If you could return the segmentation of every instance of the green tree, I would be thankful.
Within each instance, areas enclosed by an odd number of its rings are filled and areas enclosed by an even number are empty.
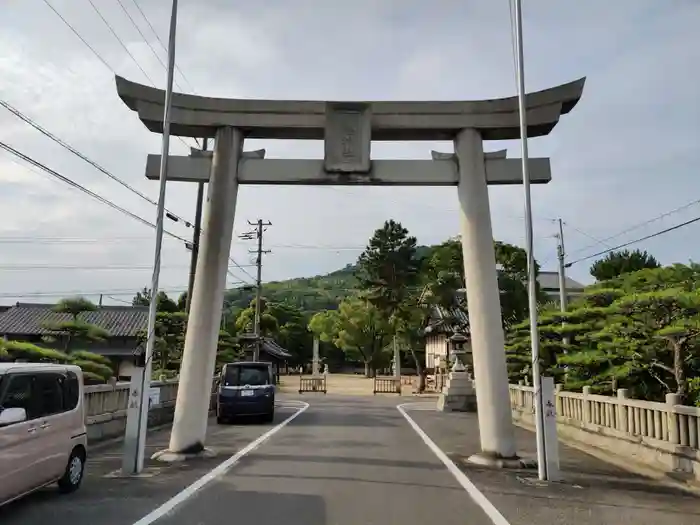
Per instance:
[[[178,297],[177,302],[177,306],[180,311],[186,311],[188,293],[186,291],[181,293]]]
[[[404,335],[413,334],[410,324],[418,320],[415,306],[419,297],[418,288],[421,278],[422,261],[418,255],[416,238],[409,235],[409,231],[397,222],[390,220],[385,222],[382,228],[376,230],[367,247],[358,260],[356,275],[360,285],[364,287],[367,300],[374,306],[387,322],[387,328],[391,334],[397,338],[402,330]],[[422,364],[415,349],[412,345],[409,349],[418,372],[422,377]],[[404,337],[403,342],[407,344],[424,344],[411,337]]]
[[[80,315],[88,312],[96,311],[97,307],[90,301],[82,297],[76,297],[63,299],[54,306],[53,311],[59,313],[68,314],[72,319],[64,321],[54,321],[45,323],[44,326],[52,334],[45,338],[46,342],[52,342],[59,338],[62,341],[63,351],[69,353],[73,350],[76,344],[102,341],[109,335],[108,331],[94,324],[87,323],[82,319],[80,319]]]
[[[561,313],[553,309],[540,312],[538,320],[541,340],[541,364],[544,370],[564,380],[567,389],[576,390],[588,385],[597,393],[611,394],[618,388],[627,388],[634,397],[661,401],[666,393],[676,392],[692,403],[700,402],[697,382],[692,379],[700,373],[700,270],[696,264],[642,270],[627,274],[587,288],[582,297],[573,302],[571,311]],[[507,334],[507,350],[511,380],[528,376],[530,344],[527,322],[511,327]],[[570,340],[569,344],[563,344],[564,336]]]
[[[157,296],[157,311],[162,312],[176,312],[181,310],[176,302],[171,299],[162,289]],[[151,290],[145,287],[140,291],[138,292],[132,300],[132,306],[149,306],[151,299]]]
[[[605,281],[629,273],[635,272],[644,269],[652,269],[661,267],[659,263],[652,255],[645,251],[636,250],[632,251],[626,250],[620,251],[613,251],[609,253],[603,258],[593,263],[590,269],[590,274],[598,281]]]
[[[363,362],[365,366],[365,376],[373,377],[376,369],[386,355],[387,345],[390,339],[390,331],[385,316],[367,300],[357,297],[344,299],[337,310],[330,310],[318,313],[312,317],[309,323],[309,330],[322,341],[331,343],[342,350],[350,360]]]
[[[409,235],[408,230],[397,222],[390,220],[384,223],[383,227],[375,231],[366,248],[358,260],[356,276],[361,287],[364,291],[369,302],[388,318],[393,318],[399,311],[419,282],[421,264],[417,256],[417,249],[416,238]]]
[[[243,354],[241,347],[234,336],[224,330],[220,330],[217,344],[216,369],[219,371],[224,364],[234,362],[240,360]]]
[[[506,327],[512,324],[516,324],[528,316],[527,267],[527,255],[524,249],[507,243],[494,241],[495,260],[499,267],[498,280],[503,323]],[[425,261],[422,273],[425,284],[430,294],[437,303],[445,307],[453,307],[456,301],[455,296],[456,289],[463,287],[465,282],[462,246],[459,238],[452,238],[432,248]],[[538,302],[542,303],[546,301],[546,296],[542,293],[537,285]],[[536,272],[539,273],[539,266],[536,262]]]
[[[253,299],[247,309],[240,311],[235,322],[236,333],[253,333],[255,325],[255,309],[256,303]],[[263,299],[261,302],[260,331],[262,336],[274,337],[279,329],[279,322],[268,310],[268,303]]]
[[[154,376],[165,375],[171,375],[178,369],[184,348],[184,344],[187,321],[187,314],[183,312],[158,312],[156,318],[153,362],[154,366]],[[146,329],[139,333],[139,339],[145,349],[147,335]]]

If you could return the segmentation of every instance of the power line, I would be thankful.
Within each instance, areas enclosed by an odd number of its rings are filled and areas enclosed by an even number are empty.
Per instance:
[[[3,142],[0,141],[0,147],[24,161],[38,168],[74,188],[86,194],[96,200],[152,228],[156,228],[154,224],[122,207],[102,196],[90,190],[69,178],[61,174]],[[179,240],[184,242],[188,242],[186,239],[171,232],[165,231],[166,234]]]
[[[6,237],[0,237],[0,244],[67,244],[74,243],[81,244],[123,242],[133,242],[137,240],[144,241],[153,241],[152,236],[115,237],[103,238],[53,237],[23,237],[10,236]]]
[[[696,205],[700,203],[700,199],[697,199],[686,204],[639,223],[633,225],[618,233],[600,240],[595,244],[586,246],[580,249],[575,250],[573,253],[577,253],[588,250],[588,249],[600,244],[606,245],[606,241],[615,239],[625,234],[650,224],[674,214]],[[640,241],[632,241],[636,243]]]
[[[154,48],[129,12],[125,6],[122,0],[116,0],[125,14],[131,23],[135,28],[141,37],[163,68],[167,71],[167,67],[164,61],[160,57]],[[184,91],[184,90],[175,79],[174,84],[180,91]]]
[[[59,18],[81,41],[98,59],[103,65],[109,69],[112,74],[116,75],[115,69],[111,67],[108,63],[87,41],[60,13],[48,0],[42,0]],[[94,9],[127,53],[150,82],[152,86],[156,86],[154,82],[136,60],[109,23],[102,15],[98,8],[93,4],[92,0],[88,0]],[[177,139],[188,148],[191,146],[182,138],[178,136]],[[199,148],[199,144],[195,139],[195,142]]]
[[[76,296],[108,295],[121,296],[136,295],[138,290],[134,288],[123,288],[119,289],[83,290],[71,290],[43,292],[6,292],[0,293],[0,298],[20,298],[43,297],[63,297]],[[168,293],[180,293],[188,290],[185,285],[180,287],[165,287],[158,290]],[[240,285],[246,283],[238,282],[229,282],[228,285]]]
[[[81,265],[59,264],[55,265],[49,264],[19,263],[14,264],[0,264],[0,270],[15,271],[53,270],[60,270],[101,271],[99,270],[111,271],[152,270],[152,265]],[[189,268],[189,265],[164,265],[162,269]]]
[[[251,279],[255,282],[255,277],[254,277],[242,266],[238,263],[231,257],[229,257],[229,261],[235,266],[239,269]],[[239,279],[241,278],[234,275],[234,274],[229,271],[229,274],[234,277],[235,277]]]
[[[137,0],[131,0],[153,33],[155,37],[160,44],[163,50],[167,52],[167,48],[161,39],[156,30],[140,6]],[[194,88],[188,79],[175,63],[175,68],[192,92],[196,92]],[[117,0],[120,1],[120,5],[122,0]]]
[[[643,237],[621,244],[609,249],[587,256],[575,260],[566,264],[567,268],[572,266],[574,264],[612,252],[639,242],[653,238],[678,229],[696,222],[700,221],[700,216],[665,229]]]
[[[59,17],[62,21],[82,42],[93,54],[103,65],[113,72],[114,70],[106,61],[80,34],[60,13],[48,0],[43,0],[46,5]]]
[[[149,81],[153,86],[155,83],[144,69],[129,50],[123,41],[116,32],[112,26],[106,19],[102,14],[100,10],[96,7],[92,0],[88,0],[93,9],[97,14],[106,26],[111,33],[119,43],[123,49],[131,59],[137,67],[144,75]]]
[[[37,130],[73,154],[89,164],[105,175],[150,204],[157,206],[157,202],[152,199],[123,180],[110,172],[105,168],[82,153],[63,140],[44,128],[30,117],[24,114],[5,100],[0,99],[0,105],[9,111],[17,117]],[[188,227],[192,227],[191,223],[173,212],[166,209],[166,215],[175,222],[182,222]]]
[[[595,237],[576,227],[572,225],[566,221],[563,221],[563,224],[572,229],[583,236],[588,238],[592,240],[597,244],[601,244],[605,246],[610,247],[611,246],[604,241]]]

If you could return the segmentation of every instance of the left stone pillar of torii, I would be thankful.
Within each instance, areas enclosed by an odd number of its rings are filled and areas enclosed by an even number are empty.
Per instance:
[[[173,426],[168,449],[155,454],[153,458],[165,461],[177,461],[196,454],[207,454],[204,446],[210,407],[218,337],[233,230],[238,189],[237,171],[243,144],[243,136],[240,130],[230,127],[224,127],[217,130],[203,223],[194,285],[182,359]]]

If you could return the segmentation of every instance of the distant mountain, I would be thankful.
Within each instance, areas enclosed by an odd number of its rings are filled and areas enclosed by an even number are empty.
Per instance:
[[[343,268],[324,275],[295,278],[282,281],[275,281],[263,284],[263,295],[268,301],[286,303],[297,307],[307,314],[311,314],[326,309],[334,309],[345,298],[358,290],[358,284],[354,274],[356,264],[348,264]],[[255,291],[251,286],[227,290],[225,297],[225,303],[230,310],[234,311],[246,308],[255,297]],[[432,247],[426,246],[419,246],[417,250],[418,257],[423,258],[431,252]]]

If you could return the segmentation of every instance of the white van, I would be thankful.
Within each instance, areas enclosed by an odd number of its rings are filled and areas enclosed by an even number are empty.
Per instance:
[[[61,492],[67,493],[77,490],[82,482],[87,454],[87,432],[85,424],[83,379],[81,370],[78,366],[46,364],[18,363],[0,363],[0,506],[50,484],[57,483]]]

